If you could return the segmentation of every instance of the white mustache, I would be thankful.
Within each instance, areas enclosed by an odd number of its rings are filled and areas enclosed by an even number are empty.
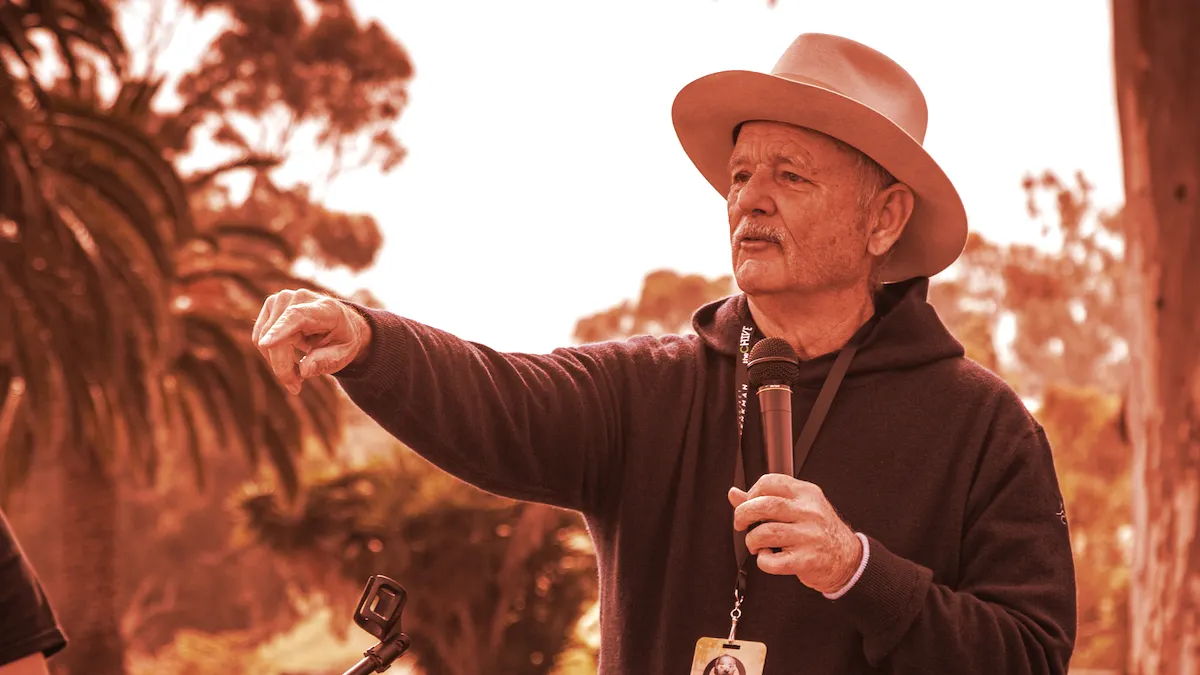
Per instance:
[[[782,244],[783,240],[783,234],[777,230],[763,225],[751,222],[748,222],[739,227],[735,234],[735,240],[738,244],[746,240],[759,240],[768,241],[777,244]]]

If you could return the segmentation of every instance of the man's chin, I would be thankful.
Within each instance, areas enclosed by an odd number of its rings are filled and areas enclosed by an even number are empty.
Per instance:
[[[748,295],[767,295],[771,293],[780,293],[788,290],[786,283],[765,279],[761,276],[755,275],[742,275],[734,275],[733,279],[737,281],[739,290]]]
[[[751,295],[762,295],[781,292],[787,290],[788,286],[785,277],[776,270],[762,269],[763,266],[755,261],[747,261],[736,269],[734,275],[738,288],[744,293]]]

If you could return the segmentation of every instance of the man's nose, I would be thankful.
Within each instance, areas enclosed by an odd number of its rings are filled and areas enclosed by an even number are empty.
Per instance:
[[[737,196],[737,208],[745,214],[764,215],[773,215],[775,208],[773,197],[773,187],[769,171],[761,170],[755,172],[742,186]]]

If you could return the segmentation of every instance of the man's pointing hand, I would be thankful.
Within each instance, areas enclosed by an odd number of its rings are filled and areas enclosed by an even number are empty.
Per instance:
[[[253,330],[252,339],[270,366],[274,374],[290,393],[300,393],[302,382],[307,379],[340,371],[365,353],[371,339],[369,323],[352,308],[335,299],[306,290],[284,290],[267,297]],[[303,359],[297,360],[297,351],[303,354]]]

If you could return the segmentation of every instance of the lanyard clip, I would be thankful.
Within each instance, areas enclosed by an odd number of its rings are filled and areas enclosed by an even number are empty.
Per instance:
[[[740,608],[743,600],[743,596],[739,589],[735,588],[734,593],[735,602],[733,608],[730,613],[731,621],[731,625],[727,641],[732,642],[735,640],[737,625],[742,614],[742,612]]]

